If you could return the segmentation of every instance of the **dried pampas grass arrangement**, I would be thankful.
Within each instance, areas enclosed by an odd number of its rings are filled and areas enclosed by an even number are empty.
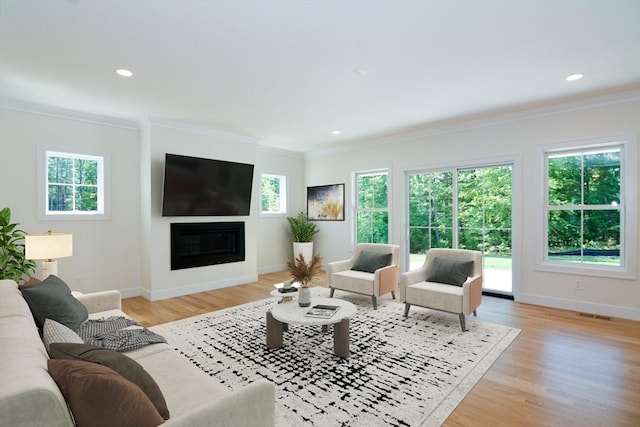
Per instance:
[[[322,259],[319,255],[315,255],[309,264],[306,263],[304,256],[300,253],[295,259],[294,261],[287,259],[287,264],[288,270],[292,278],[295,282],[299,282],[303,286],[308,286],[313,281],[314,281],[321,272],[321,263]]]

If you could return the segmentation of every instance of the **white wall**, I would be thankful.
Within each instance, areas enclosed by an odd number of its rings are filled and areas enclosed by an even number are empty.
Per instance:
[[[259,149],[253,140],[210,130],[154,120],[144,120],[140,124],[70,111],[29,104],[28,108],[2,103],[0,111],[0,207],[11,207],[14,222],[19,222],[25,232],[68,231],[74,234],[74,257],[59,259],[59,275],[74,290],[85,292],[118,289],[126,296],[142,295],[153,300],[255,281],[260,270],[271,271],[285,269],[284,258],[290,257],[291,239],[285,217],[264,219],[259,216],[259,174],[260,170],[287,175],[289,182],[289,206],[297,212],[304,204],[303,156],[293,152]],[[255,164],[251,211],[247,217],[184,217],[162,218],[161,207],[164,156],[165,152]],[[73,220],[39,221],[36,208],[37,170],[37,148],[42,142],[70,149],[93,149],[109,153],[111,161],[111,218],[104,220]],[[245,221],[246,259],[242,262],[170,271],[170,222]]]
[[[140,256],[140,197],[138,167],[140,160],[139,139],[141,134],[133,122],[130,128],[114,126],[85,120],[71,120],[64,118],[0,108],[0,206],[12,209],[12,220],[20,224],[20,228],[29,233],[41,233],[47,230],[73,232],[73,257],[58,259],[58,274],[74,290],[88,292],[112,289],[137,289],[141,279]],[[39,220],[36,208],[37,144],[51,144],[70,149],[89,148],[106,152],[110,155],[112,171],[111,178],[111,218],[107,220]]]
[[[544,110],[506,117],[501,121],[469,123],[457,128],[440,129],[391,142],[364,144],[357,149],[321,152],[308,155],[305,169],[307,185],[318,185],[345,182],[347,195],[346,222],[319,222],[321,230],[316,241],[317,252],[321,253],[327,262],[348,257],[350,253],[353,221],[351,196],[352,192],[351,177],[354,171],[374,169],[387,166],[391,169],[392,189],[392,242],[404,245],[403,227],[406,213],[403,189],[405,171],[411,169],[483,163],[495,159],[512,159],[516,164],[514,175],[515,189],[520,188],[519,194],[514,194],[515,270],[515,297],[520,301],[640,320],[640,289],[638,279],[630,280],[553,273],[537,270],[535,265],[536,253],[536,216],[541,212],[542,202],[536,195],[536,182],[543,178],[536,175],[535,155],[540,145],[612,135],[629,134],[637,135],[640,131],[640,98],[636,92],[635,96],[595,101],[592,105],[576,104],[561,110]],[[584,290],[578,291],[574,289],[576,280],[582,281]],[[637,155],[630,169],[637,169],[638,162]],[[639,258],[637,252],[632,259],[637,265]],[[638,234],[626,237],[638,241]]]
[[[349,256],[352,219],[351,210],[351,174],[355,171],[390,167],[392,183],[392,241],[402,244],[404,210],[403,177],[407,169],[445,165],[473,164],[496,158],[515,159],[514,181],[522,190],[514,195],[515,259],[517,271],[515,287],[516,299],[520,301],[636,319],[640,319],[640,290],[638,280],[609,279],[539,271],[535,265],[536,213],[540,211],[541,201],[534,198],[536,181],[535,154],[542,144],[640,132],[640,96],[636,93],[630,100],[597,100],[592,105],[580,104],[566,108],[498,118],[491,122],[468,123],[457,128],[439,129],[391,142],[365,144],[356,149],[308,154],[303,160],[299,155],[262,149],[247,140],[216,132],[147,121],[140,131],[136,125],[102,123],[83,113],[75,118],[0,107],[0,207],[9,206],[15,219],[26,232],[69,231],[74,234],[74,257],[59,260],[59,274],[73,289],[85,292],[120,288],[127,295],[143,294],[151,300],[254,280],[258,273],[284,268],[283,258],[291,257],[291,239],[285,218],[263,218],[259,216],[259,175],[260,171],[287,174],[289,185],[289,215],[305,210],[305,186],[346,183],[346,222],[317,222],[321,230],[315,239],[315,252],[323,256],[325,263]],[[169,265],[169,218],[160,217],[162,157],[166,151],[177,153],[257,164],[251,213],[247,218],[247,257],[246,262],[171,272]],[[89,147],[111,153],[111,180],[112,202],[111,219],[102,221],[39,221],[36,210],[36,179],[37,147],[41,143],[70,147]],[[575,280],[582,280],[583,291],[574,291]],[[639,240],[637,233],[626,238]],[[637,169],[638,156],[631,167]],[[635,253],[636,266],[640,259]]]
[[[145,264],[150,271],[145,272],[142,287],[144,296],[152,300],[193,293],[257,280],[257,230],[258,182],[255,171],[250,215],[241,217],[161,217],[162,189],[165,153],[169,153],[238,162],[256,164],[256,145],[252,142],[239,139],[232,136],[203,129],[151,121],[146,124],[143,139],[143,151],[151,157],[142,159],[143,163],[149,162],[150,180],[142,180],[142,192],[148,194],[150,206],[147,211],[151,218],[143,218],[144,222],[150,222],[143,237]],[[170,224],[180,222],[223,222],[226,221],[243,221],[245,225],[245,261],[177,270],[170,270]]]
[[[303,154],[271,149],[263,147],[258,147],[257,154],[257,173],[259,178],[262,173],[282,175],[286,177],[287,183],[287,213],[283,215],[271,216],[259,216],[258,237],[258,273],[265,273],[286,270],[286,259],[293,259],[292,237],[286,216],[294,216],[301,211],[306,211],[306,188],[304,180],[304,159]],[[256,210],[259,210],[260,203],[256,203]]]

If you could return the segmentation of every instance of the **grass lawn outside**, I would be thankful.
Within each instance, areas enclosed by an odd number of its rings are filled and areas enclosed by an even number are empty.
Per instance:
[[[511,255],[484,255],[484,268],[487,269],[505,271],[511,271],[512,265],[512,260]],[[410,265],[412,270],[420,267],[424,262],[425,254],[410,254]]]
[[[511,255],[501,255],[487,254],[483,256],[484,262],[484,268],[488,270],[511,271],[512,267],[512,259]],[[616,256],[583,256],[583,262],[587,264],[614,265],[620,265],[620,258]],[[410,261],[411,269],[419,268],[423,263],[425,258],[425,254],[410,254]],[[581,261],[579,256],[550,256],[549,260],[555,261],[576,263]]]

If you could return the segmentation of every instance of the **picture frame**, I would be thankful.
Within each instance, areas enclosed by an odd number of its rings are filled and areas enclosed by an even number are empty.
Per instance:
[[[307,187],[307,215],[310,220],[321,221],[345,221],[345,215],[344,209],[345,201],[345,183],[340,184],[336,184]]]

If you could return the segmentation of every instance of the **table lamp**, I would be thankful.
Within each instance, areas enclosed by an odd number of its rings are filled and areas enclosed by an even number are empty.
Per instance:
[[[41,280],[45,279],[50,275],[57,275],[57,262],[54,258],[60,258],[72,256],[72,233],[55,233],[49,230],[47,233],[39,234],[29,234],[25,235],[25,258],[32,260],[42,260]]]

